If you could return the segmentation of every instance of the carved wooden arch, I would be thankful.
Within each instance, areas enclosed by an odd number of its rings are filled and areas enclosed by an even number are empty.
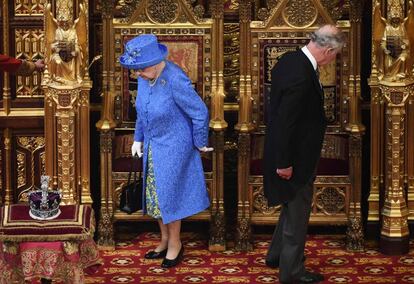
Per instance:
[[[267,19],[262,22],[258,22],[263,28],[267,29],[271,29],[280,27],[301,28],[307,28],[315,25],[315,22],[317,22],[320,16],[322,22],[331,24],[335,24],[334,20],[333,20],[329,14],[322,5],[320,1],[316,0],[304,0],[300,1],[296,0],[281,0],[276,6],[272,8]],[[300,15],[295,13],[299,13],[303,16],[305,12],[305,17],[303,18],[308,21],[299,26],[300,20],[296,20],[296,24],[294,23],[295,15]],[[281,20],[282,19],[285,26],[280,26]],[[310,19],[306,17],[314,16]],[[289,21],[289,18],[293,20]]]

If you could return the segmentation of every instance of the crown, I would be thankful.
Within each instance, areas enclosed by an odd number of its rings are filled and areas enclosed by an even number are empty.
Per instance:
[[[42,220],[48,220],[56,218],[61,212],[59,206],[61,199],[61,192],[57,190],[48,190],[49,180],[49,176],[41,176],[41,189],[38,189],[31,192],[29,196],[29,203],[30,209],[29,214],[33,219]]]

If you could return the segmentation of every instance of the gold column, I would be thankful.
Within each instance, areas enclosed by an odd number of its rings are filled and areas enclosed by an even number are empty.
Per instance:
[[[68,204],[78,203],[89,204],[93,203],[90,193],[90,174],[89,103],[89,92],[92,86],[88,72],[88,37],[88,0],[82,0],[78,8],[79,13],[78,17],[74,22],[73,5],[79,5],[76,0],[72,2],[57,0],[56,5],[57,14],[73,25],[67,32],[60,25],[56,26],[54,16],[50,15],[51,11],[50,5],[45,12],[45,39],[48,59],[46,58],[47,66],[42,84],[45,94],[45,138],[46,172],[52,179],[52,186],[62,191],[62,204]],[[52,47],[60,33],[63,38],[58,40],[76,42],[78,50],[73,59],[69,58],[75,64],[65,65],[64,69],[56,67],[56,64],[65,64],[66,61],[62,63],[55,63],[54,59],[58,56]]]
[[[390,83],[382,81],[380,87],[386,103],[386,159],[385,168],[386,172],[384,204],[382,210],[383,221],[381,230],[380,251],[386,254],[401,254],[408,253],[409,247],[409,234],[407,218],[408,212],[404,191],[404,171],[405,163],[404,150],[405,130],[404,128],[406,116],[405,107],[408,97],[412,95],[414,88],[414,81],[408,84],[404,82],[396,82]]]
[[[9,54],[9,15],[8,0],[3,0],[2,7],[3,29],[3,53],[5,54]],[[3,110],[7,116],[10,112],[11,106],[11,94],[10,89],[9,74],[6,72],[3,73]]]
[[[100,132],[100,156],[101,178],[101,200],[100,219],[98,227],[98,242],[99,246],[113,249],[115,244],[114,240],[113,223],[113,214],[114,210],[113,206],[112,185],[112,146],[113,130],[116,125],[113,118],[113,107],[115,87],[114,86],[115,52],[113,45],[114,40],[113,23],[113,11],[114,7],[111,0],[104,0],[102,4],[103,40],[103,109],[100,120],[97,122],[96,126]]]
[[[350,134],[349,142],[350,148],[350,174],[352,183],[349,218],[347,237],[347,248],[351,250],[363,250],[363,235],[361,215],[361,176],[362,170],[361,166],[362,154],[362,137],[365,132],[365,127],[361,121],[361,110],[360,106],[361,98],[361,89],[360,63],[361,54],[360,54],[361,34],[362,3],[358,0],[350,0],[351,8],[351,20],[350,47],[349,49],[351,53],[350,58],[349,99],[350,114],[349,121],[345,128]]]
[[[4,203],[5,205],[9,205],[13,203],[12,177],[12,132],[10,128],[6,128],[4,131],[4,138],[5,160],[5,192]]]
[[[384,152],[383,154],[384,144],[384,106],[383,99],[379,85],[379,81],[382,76],[381,64],[382,60],[382,53],[378,48],[380,44],[379,41],[382,36],[382,34],[375,35],[375,27],[380,24],[375,20],[375,9],[372,10],[372,30],[374,31],[372,48],[371,65],[371,75],[369,79],[369,83],[371,90],[371,131],[370,160],[370,192],[368,198],[368,218],[367,216],[368,225],[377,225],[380,219],[380,193],[383,189],[384,183],[383,168]],[[373,7],[375,7],[377,0],[372,0]]]
[[[406,126],[407,136],[405,146],[406,144],[406,181],[408,190],[407,195],[409,215],[407,220],[414,221],[414,100],[413,96],[408,97],[407,112],[407,121]]]
[[[414,80],[412,72],[413,65],[412,58],[414,54],[412,50],[413,41],[411,37],[414,27],[414,10],[413,1],[409,1],[409,9],[404,20],[404,8],[399,0],[379,1],[373,0],[373,29],[372,70],[370,82],[372,90],[372,98],[373,106],[372,111],[373,145],[372,156],[376,159],[371,161],[371,190],[378,190],[375,194],[384,198],[381,210],[382,222],[381,227],[380,250],[386,254],[400,254],[407,253],[409,249],[408,212],[405,189],[408,182],[408,175],[412,176],[413,167],[410,163],[413,157],[407,157],[413,150],[409,142],[414,137],[409,123],[413,122],[411,101],[412,93],[414,89]],[[371,200],[369,217],[376,217],[378,205]],[[378,193],[384,187],[384,195]],[[386,13],[387,19],[381,15]]]
[[[250,133],[254,128],[252,121],[252,97],[250,65],[251,44],[250,35],[251,7],[251,0],[241,0],[239,7],[240,31],[240,74],[239,105],[238,122],[234,129],[239,132],[238,147],[238,209],[236,241],[235,245],[237,250],[252,250],[252,245],[250,241],[251,236],[250,225],[250,214],[249,197],[248,178],[250,169],[249,165],[250,161],[250,148],[251,140]]]
[[[209,246],[209,250],[214,251],[225,250],[225,236],[224,232],[225,224],[223,198],[223,183],[224,179],[223,175],[224,169],[224,130],[228,127],[224,119],[224,96],[225,98],[224,87],[223,71],[224,63],[223,40],[224,28],[224,5],[223,0],[214,0],[210,5],[212,13],[213,22],[212,35],[212,75],[211,88],[210,127],[213,131],[214,150],[213,154],[213,186],[214,190],[212,195],[211,206],[211,228]]]

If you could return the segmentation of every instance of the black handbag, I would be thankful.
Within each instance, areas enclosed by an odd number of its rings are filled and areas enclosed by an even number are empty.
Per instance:
[[[131,163],[131,168],[128,177],[128,182],[122,189],[120,200],[120,210],[126,213],[131,214],[137,211],[142,209],[142,197],[143,183],[142,178],[140,172],[137,180],[137,171],[133,169],[135,161],[139,162],[141,160],[134,157]],[[131,183],[131,175],[134,171],[134,178]]]

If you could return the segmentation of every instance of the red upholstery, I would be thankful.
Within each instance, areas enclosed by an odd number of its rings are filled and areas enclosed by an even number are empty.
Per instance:
[[[318,163],[317,175],[349,175],[348,146],[348,140],[346,136],[328,134],[325,139],[324,146],[319,164]],[[263,164],[262,160],[264,143],[264,135],[253,136],[252,138],[251,151],[250,175],[263,175]],[[335,150],[328,150],[328,148],[332,148]],[[331,155],[333,151],[335,155]]]

